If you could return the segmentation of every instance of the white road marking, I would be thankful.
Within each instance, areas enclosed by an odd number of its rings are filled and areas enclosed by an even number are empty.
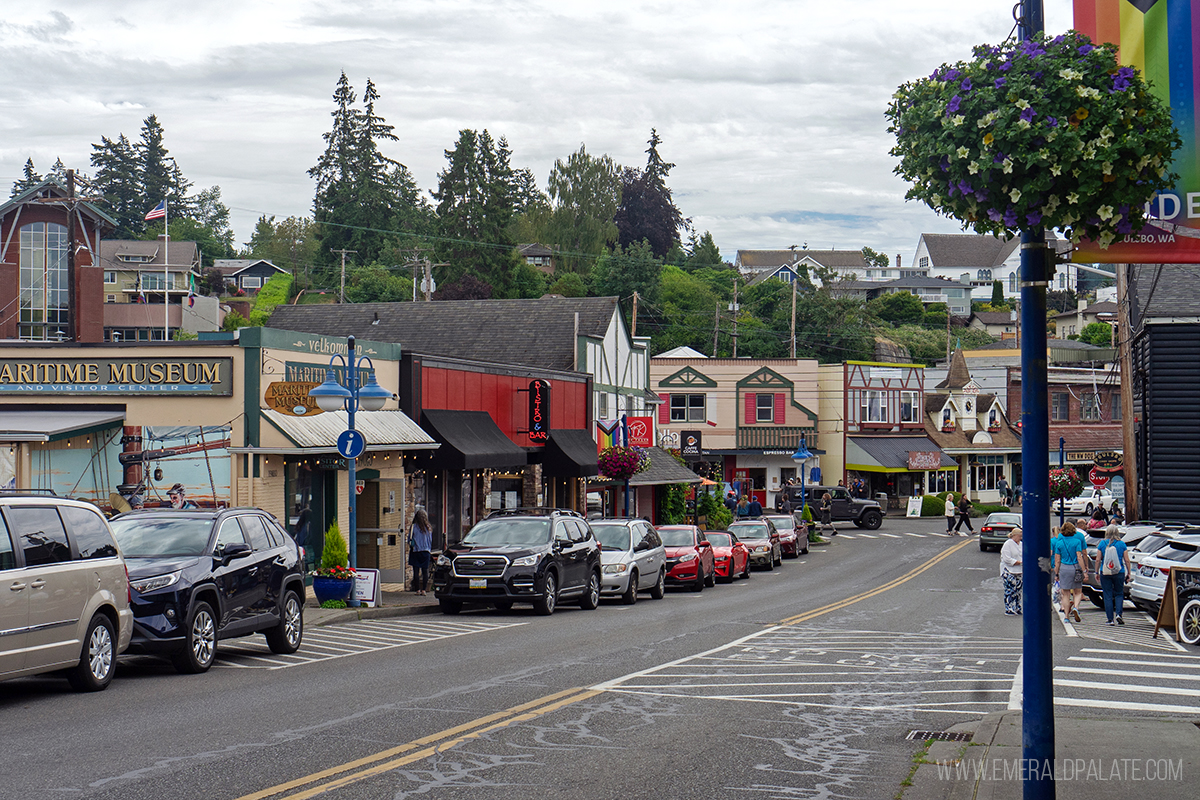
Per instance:
[[[1167,713],[1190,714],[1196,713],[1200,707],[1192,706],[1141,703],[1122,701],[1104,700],[1104,706],[1109,709],[1139,711],[1150,711]],[[1095,708],[1098,702],[1094,699],[1072,698],[1062,698],[1056,697],[1054,701],[1055,705]]]
[[[891,538],[897,538],[897,539],[901,538],[899,535],[887,533],[882,533],[881,536]]]
[[[906,533],[905,535],[921,538],[926,538],[926,534],[912,533]]]
[[[1022,655],[1012,680],[1012,685],[1009,696],[1008,706],[1008,710],[1021,710],[1023,701],[1023,655]]]
[[[855,534],[855,538],[866,538],[873,539],[878,538],[877,536],[868,534],[860,534]]]
[[[1055,686],[1083,688],[1139,693],[1176,695],[1192,697],[1196,697],[1198,691],[1193,687],[1184,688],[1130,684],[1117,684],[1063,679],[1054,681]],[[1199,705],[1196,710],[1200,710]]]
[[[1068,666],[1055,666],[1054,671],[1064,670],[1074,674],[1078,673],[1103,675],[1171,679],[1182,680],[1196,676],[1182,676],[1177,673],[1153,672],[1129,670],[1098,669],[1094,668]]]

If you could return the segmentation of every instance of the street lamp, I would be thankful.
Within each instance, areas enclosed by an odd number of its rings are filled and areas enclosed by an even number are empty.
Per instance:
[[[801,506],[801,513],[803,518],[803,512],[806,504],[805,497],[805,464],[808,459],[815,455],[807,449],[805,436],[801,436],[800,443],[792,458],[800,466]]]
[[[348,427],[337,439],[338,454],[347,459],[348,469],[349,503],[349,520],[348,543],[350,567],[356,567],[357,543],[356,516],[357,495],[356,488],[356,458],[365,451],[366,441],[355,429],[355,412],[360,407],[366,411],[379,411],[393,395],[376,381],[372,360],[366,356],[355,358],[355,337],[350,335],[347,339],[347,353],[345,357],[338,354],[331,357],[326,380],[308,393],[322,410],[331,412],[346,408],[348,415]],[[368,377],[364,386],[358,386],[358,372],[365,362],[369,367]],[[345,386],[336,379],[335,365],[339,360],[345,373]]]

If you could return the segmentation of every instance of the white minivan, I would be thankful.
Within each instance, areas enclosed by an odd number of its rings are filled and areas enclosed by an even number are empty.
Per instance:
[[[0,492],[0,680],[60,670],[77,691],[103,690],[111,681],[116,667],[116,656],[129,646],[133,625],[127,574],[124,561],[105,518],[90,503],[31,493]]]

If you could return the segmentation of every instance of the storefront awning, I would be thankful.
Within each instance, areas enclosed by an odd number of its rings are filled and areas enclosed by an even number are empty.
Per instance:
[[[344,411],[328,412],[310,416],[291,416],[269,409],[260,409],[262,416],[292,443],[294,447],[230,447],[228,451],[236,453],[312,453],[316,454],[337,453],[337,439],[348,427],[348,414]],[[355,428],[365,440],[367,452],[403,450],[428,450],[438,448],[437,443],[402,411],[360,411],[355,413]]]
[[[0,442],[51,442],[111,429],[123,424],[125,417],[124,411],[47,410],[35,410],[0,411]]]
[[[940,456],[938,469],[957,466],[956,462],[942,451],[934,442],[927,437],[865,436],[847,437],[846,454],[846,469],[874,472],[909,472],[909,452],[928,453],[936,453]]]
[[[671,454],[658,447],[648,447],[648,451],[651,463],[644,471],[634,476],[629,482],[631,486],[639,486],[701,483],[702,478],[679,464]],[[623,484],[623,482],[600,476],[599,480],[592,480],[592,484]]]
[[[490,468],[499,469],[525,466],[528,462],[526,451],[511,441],[498,427],[486,411],[441,410],[424,410],[423,417],[426,430],[442,445],[433,457],[432,468],[453,471]]]
[[[590,477],[598,474],[596,443],[592,438],[588,431],[576,429],[551,429],[549,436],[549,440],[541,452],[543,468],[546,474],[552,477]]]

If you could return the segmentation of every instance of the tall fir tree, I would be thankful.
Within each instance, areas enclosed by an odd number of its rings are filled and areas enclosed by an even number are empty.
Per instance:
[[[94,184],[103,196],[108,212],[118,221],[118,226],[111,236],[115,238],[133,238],[144,229],[144,198],[140,184],[135,150],[125,135],[121,133],[116,140],[101,136],[101,144],[92,144],[91,164],[95,170]]]
[[[14,197],[32,188],[42,182],[43,178],[37,172],[34,163],[31,158],[28,158],[23,168],[22,176],[19,180],[15,181],[12,187],[11,196]]]
[[[687,222],[673,202],[671,190],[666,186],[666,177],[675,165],[662,159],[658,151],[661,139],[653,128],[647,150],[647,164],[644,169],[626,168],[622,175],[621,205],[615,216],[621,246],[627,248],[631,244],[646,240],[657,257],[664,258],[680,241],[680,232]]]

